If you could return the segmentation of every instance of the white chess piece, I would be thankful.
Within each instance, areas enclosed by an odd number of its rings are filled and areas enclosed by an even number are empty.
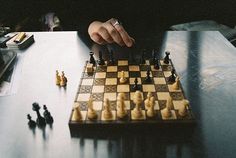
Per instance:
[[[120,76],[120,83],[125,83],[127,79],[126,80],[124,71],[121,71],[120,74],[121,78]]]
[[[147,109],[150,107],[150,98],[152,97],[152,93],[150,92],[148,92],[147,97],[144,102],[146,110]]]
[[[172,85],[173,89],[175,90],[179,90],[180,89],[180,85],[179,76],[177,76],[176,79],[175,83]]]
[[[93,100],[91,96],[88,102],[88,119],[91,119],[92,120],[97,118],[97,114],[95,110],[93,108]]]
[[[155,101],[154,97],[151,97],[150,100],[149,106],[150,104],[150,106],[147,111],[147,116],[150,117],[154,117],[156,114],[155,109],[154,111]]]
[[[187,112],[187,108],[189,105],[189,101],[185,99],[182,101],[182,106],[180,107],[178,112],[180,116],[184,117],[185,115],[186,117]]]
[[[112,118],[112,112],[110,106],[110,102],[108,98],[106,98],[104,102],[104,107],[103,116],[105,120],[108,120]]]
[[[173,105],[172,99],[169,95],[169,98],[167,100],[166,106],[163,110],[163,115],[166,119],[167,118],[171,117],[172,113],[171,112],[171,108]]]
[[[60,85],[61,80],[61,76],[59,74],[58,70],[56,70],[56,85]]]
[[[117,99],[117,117],[122,118],[124,118],[127,114],[127,112],[125,108],[125,102],[124,101],[125,97],[124,93],[119,93]]]
[[[78,121],[82,120],[82,115],[80,110],[80,106],[79,103],[75,103],[73,110],[72,121]]]
[[[142,115],[141,105],[143,100],[142,97],[142,95],[140,91],[136,91],[134,95],[133,102],[135,103],[135,107],[132,112],[133,114],[134,119],[137,119],[142,118],[143,113]]]

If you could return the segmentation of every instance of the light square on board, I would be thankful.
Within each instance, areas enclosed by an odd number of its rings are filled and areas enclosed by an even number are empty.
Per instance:
[[[92,91],[94,93],[100,93],[104,92],[104,86],[93,86]]]
[[[93,79],[83,79],[81,85],[89,85],[87,86],[91,85],[89,86],[93,85]]]
[[[104,72],[98,72],[95,74],[95,78],[105,78],[106,77],[106,73]]]
[[[126,60],[118,60],[118,66],[124,66],[128,65],[128,61]]]
[[[147,75],[147,71],[141,71],[141,77],[146,77]],[[150,70],[150,77],[152,77],[152,72]]]
[[[129,67],[129,71],[140,71],[139,66],[135,65],[130,65]]]
[[[106,78],[105,86],[106,85],[117,85],[117,78]]]
[[[158,101],[159,100],[167,100],[170,96],[169,92],[157,92]]]
[[[142,85],[143,91],[144,92],[155,92],[155,86],[152,84],[145,84],[147,85]]]
[[[78,94],[77,101],[88,101],[90,97],[90,94],[86,93],[80,93],[82,94]]]
[[[117,88],[117,92],[129,92],[130,90],[130,89],[129,85],[125,84],[127,85],[118,85]]]
[[[175,90],[173,85],[168,85],[168,88],[170,92],[181,92],[181,88],[179,86],[179,89]]]
[[[154,78],[154,83],[157,84],[166,84],[166,81],[164,77],[154,77],[153,80]]]
[[[165,77],[169,77],[171,75],[171,71],[164,71],[164,75]]]
[[[173,100],[173,105],[175,110],[176,110],[180,109],[183,105],[183,101],[181,100],[182,101],[178,100]]]
[[[107,66],[107,72],[117,72],[117,66]]]
[[[136,84],[134,83],[135,79],[135,78],[129,78],[130,82],[130,84]],[[136,83],[140,85],[141,83],[141,78],[136,78],[138,79],[138,83]]]
[[[129,72],[128,71],[124,71],[124,77],[127,78],[129,77]],[[121,76],[121,72],[122,71],[118,72],[118,78],[122,77]]]
[[[101,110],[102,110],[103,104],[103,102],[101,101],[93,101],[93,106],[94,110],[98,111]]]
[[[111,101],[115,101],[116,99],[116,93],[104,93],[104,101],[106,98],[109,99]]]

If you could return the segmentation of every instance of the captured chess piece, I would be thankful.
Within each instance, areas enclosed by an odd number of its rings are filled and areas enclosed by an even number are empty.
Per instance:
[[[170,118],[172,115],[171,111],[171,107],[173,106],[172,98],[169,96],[169,98],[167,100],[166,106],[163,110],[163,114],[164,118]]]
[[[143,116],[141,108],[142,100],[143,102],[142,96],[140,91],[136,91],[134,95],[133,101],[135,104],[135,106],[131,113],[132,113],[133,120],[134,119],[141,119]]]
[[[72,117],[72,121],[81,121],[83,118],[80,110],[80,106],[79,103],[75,103],[73,110]]]
[[[98,64],[100,65],[104,65],[105,63],[105,62],[102,56],[102,51],[99,51],[99,57]]]
[[[166,51],[165,53],[164,62],[165,64],[169,64],[170,57],[169,59],[170,52]]]
[[[179,76],[177,76],[176,79],[175,83],[172,85],[173,89],[175,90],[179,90],[180,89],[180,85]]]
[[[148,92],[147,95],[147,97],[144,102],[145,107],[147,110],[150,106],[150,98],[152,97],[152,93],[150,92]]]
[[[59,74],[58,70],[56,70],[56,85],[60,85],[61,79],[60,75]]]
[[[133,88],[135,91],[140,90],[138,84],[138,78],[136,77],[134,81],[134,85]]]
[[[120,81],[119,79],[120,83],[124,83],[128,80],[125,78],[125,74],[124,71],[121,71],[120,74]]]
[[[88,102],[88,116],[87,114],[88,118],[88,119],[93,120],[97,118],[97,114],[93,107],[93,100],[91,96]]]
[[[150,101],[149,105],[150,105],[147,111],[147,116],[151,118],[157,115],[156,114],[156,113],[154,109],[155,104],[155,100],[154,97],[151,97],[149,103]]]
[[[62,71],[61,78],[60,86],[65,87],[67,84],[67,78],[65,76],[64,71]]]
[[[103,119],[104,118],[106,120],[111,120],[113,116],[110,105],[110,102],[108,98],[106,98],[104,102]]]
[[[185,99],[183,99],[182,104],[182,105],[179,109],[178,114],[179,112],[179,115],[183,117],[187,115],[187,108],[189,105],[189,101]]]
[[[53,119],[53,118],[47,108],[46,105],[43,105],[43,109],[45,110],[43,114],[46,121],[46,123],[51,124],[52,124],[54,120]]]
[[[142,54],[140,60],[140,64],[145,64],[146,63],[145,58],[146,51],[145,48],[142,52]]]
[[[125,108],[125,104],[124,100],[125,98],[125,94],[123,93],[119,93],[117,99],[117,117],[121,119],[126,117],[127,115],[127,110]]]
[[[27,117],[29,121],[28,120],[28,125],[31,129],[32,128],[36,127],[36,122],[32,120],[30,114],[28,114]]]
[[[169,83],[174,83],[176,79],[175,73],[175,69],[172,69],[171,72],[171,74],[168,78]]]
[[[38,126],[45,126],[46,124],[46,123],[45,119],[41,116],[40,111],[39,113],[40,108],[39,104],[36,102],[35,101],[32,105],[32,110],[36,112],[37,116],[36,122]]]
[[[93,64],[94,67],[96,63],[93,55],[95,54],[92,52],[90,52],[90,59],[89,63],[92,64]]]

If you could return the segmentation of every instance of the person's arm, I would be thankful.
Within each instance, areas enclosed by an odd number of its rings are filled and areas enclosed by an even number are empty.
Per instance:
[[[113,18],[105,22],[98,21],[94,21],[91,23],[90,24],[88,28],[88,33],[91,39],[95,42],[99,44],[116,43],[120,45],[121,46],[125,46],[130,47],[134,44],[135,40],[131,37],[129,35],[125,30],[124,27],[115,19]]]

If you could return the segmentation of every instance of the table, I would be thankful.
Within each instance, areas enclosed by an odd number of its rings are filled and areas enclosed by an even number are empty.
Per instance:
[[[159,133],[151,135],[137,132],[117,135],[116,136],[111,133],[102,138],[96,136],[96,135],[88,137],[84,136],[75,137],[71,137],[68,125],[69,117],[82,70],[84,63],[89,57],[89,53],[90,49],[96,52],[107,49],[94,44],[89,48],[76,33],[78,32],[34,32],[35,42],[32,46],[23,51],[18,51],[19,54],[24,54],[22,73],[19,79],[19,85],[17,94],[10,96],[0,98],[0,156],[5,158],[12,157],[24,158],[31,157],[104,157],[207,157],[236,157],[235,143],[236,137],[236,101],[235,97],[236,89],[236,58],[235,49],[219,32],[211,31],[209,32],[167,32],[150,38],[137,40],[137,47],[135,50],[124,48],[122,49],[115,45],[111,45],[117,56],[122,54],[127,56],[127,51],[135,54],[139,48],[157,48],[162,56],[165,50],[169,50],[177,72],[181,77],[181,82],[187,96],[191,103],[192,108],[196,118],[196,126],[192,134],[181,132],[170,135],[167,133]],[[54,124],[43,129],[37,128],[31,131],[28,127],[26,114],[30,113],[35,121],[36,115],[32,108],[32,103],[36,101],[41,105],[46,104],[54,119]],[[68,85],[66,89],[58,88],[55,84],[55,70],[64,71],[68,79]]]

